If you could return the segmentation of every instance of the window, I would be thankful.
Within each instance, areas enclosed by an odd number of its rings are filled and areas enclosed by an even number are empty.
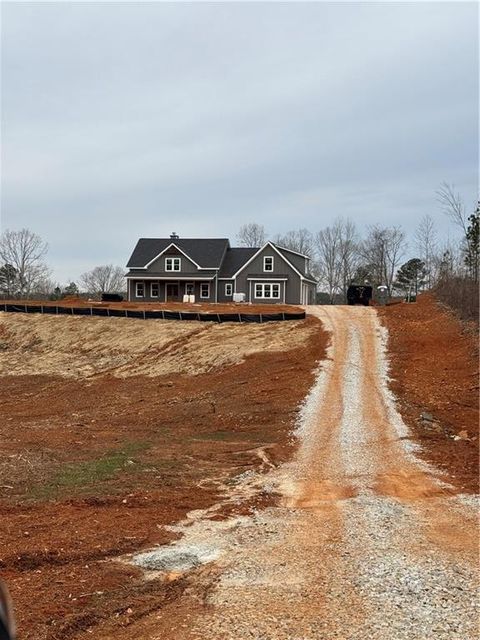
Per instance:
[[[280,299],[280,284],[276,283],[255,283],[255,298],[264,299]]]
[[[157,297],[158,299],[159,293],[159,283],[157,282],[152,282],[151,285],[151,297]]]
[[[274,257],[272,256],[265,256],[264,259],[263,263],[264,267],[263,268],[264,272],[273,272],[274,268]]]
[[[210,284],[208,283],[201,283],[200,286],[200,298],[206,299],[205,298],[210,298]]]
[[[185,294],[188,295],[194,295],[195,291],[194,290],[194,284],[192,283],[186,283],[185,286]]]
[[[228,296],[232,296],[233,292],[233,284],[231,283],[226,283],[225,286],[225,295]]]
[[[136,289],[135,293],[136,297],[144,297],[144,283],[142,282],[136,282]]]
[[[177,257],[168,257],[165,261],[165,270],[168,271],[177,271],[177,272],[181,270],[181,258]]]

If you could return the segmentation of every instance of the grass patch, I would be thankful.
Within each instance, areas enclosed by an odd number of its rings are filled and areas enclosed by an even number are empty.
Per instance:
[[[141,471],[144,465],[135,460],[135,455],[149,448],[151,443],[141,442],[133,442],[125,444],[121,449],[108,451],[99,458],[75,463],[69,463],[60,468],[46,484],[33,486],[29,493],[32,498],[41,499],[47,499],[58,496],[58,494],[71,492],[78,493],[94,485],[97,490],[100,483],[110,480],[120,472],[136,472]]]

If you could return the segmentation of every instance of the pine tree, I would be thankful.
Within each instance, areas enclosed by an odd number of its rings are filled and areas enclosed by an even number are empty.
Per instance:
[[[417,295],[419,289],[426,283],[427,270],[423,261],[418,258],[413,258],[402,265],[398,271],[395,283],[395,288],[405,292],[409,297],[412,295]]]
[[[479,274],[480,242],[480,203],[479,201],[475,212],[469,216],[468,220],[469,224],[466,233],[466,242],[464,262],[468,269],[470,277],[477,283]]]
[[[14,296],[18,287],[18,272],[12,265],[7,263],[0,267],[0,292],[8,297]]]

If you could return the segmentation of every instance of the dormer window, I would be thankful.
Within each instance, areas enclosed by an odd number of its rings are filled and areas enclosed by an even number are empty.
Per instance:
[[[165,271],[169,271],[171,272],[173,271],[177,272],[181,270],[181,258],[177,257],[167,257],[165,261]]]
[[[263,264],[263,268],[264,272],[273,272],[274,268],[274,257],[272,256],[265,256],[264,259]]]

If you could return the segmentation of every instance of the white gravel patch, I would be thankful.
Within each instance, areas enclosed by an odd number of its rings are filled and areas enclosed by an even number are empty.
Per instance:
[[[364,492],[369,492],[368,481],[378,469],[372,454],[372,447],[375,446],[371,436],[362,420],[362,398],[360,372],[362,368],[360,342],[358,330],[355,326],[351,326],[349,330],[348,362],[345,366],[343,380],[343,414],[340,432],[340,443],[345,474],[353,480],[356,487]]]
[[[439,477],[441,473],[437,468],[423,460],[416,455],[422,450],[420,445],[412,440],[412,435],[397,408],[396,403],[396,399],[389,386],[390,379],[390,367],[388,357],[388,330],[380,322],[378,315],[375,314],[374,323],[378,338],[377,345],[377,365],[379,373],[378,377],[384,399],[390,425],[394,428],[399,438],[406,455],[420,470],[430,475],[440,487],[447,489],[453,489],[452,485],[446,482]]]
[[[165,572],[185,572],[201,565],[218,559],[220,552],[215,547],[196,544],[187,544],[183,543],[159,548],[153,551],[142,553],[134,556],[133,561],[134,564],[144,569]]]
[[[386,638],[423,640],[423,638],[476,640],[478,636],[478,574],[476,570],[476,558],[469,554],[448,554],[428,545],[423,536],[414,513],[409,507],[392,500],[366,496],[360,496],[345,506],[347,518],[347,541],[353,562],[352,573],[355,577],[354,585],[368,606],[368,636],[382,640]]]

